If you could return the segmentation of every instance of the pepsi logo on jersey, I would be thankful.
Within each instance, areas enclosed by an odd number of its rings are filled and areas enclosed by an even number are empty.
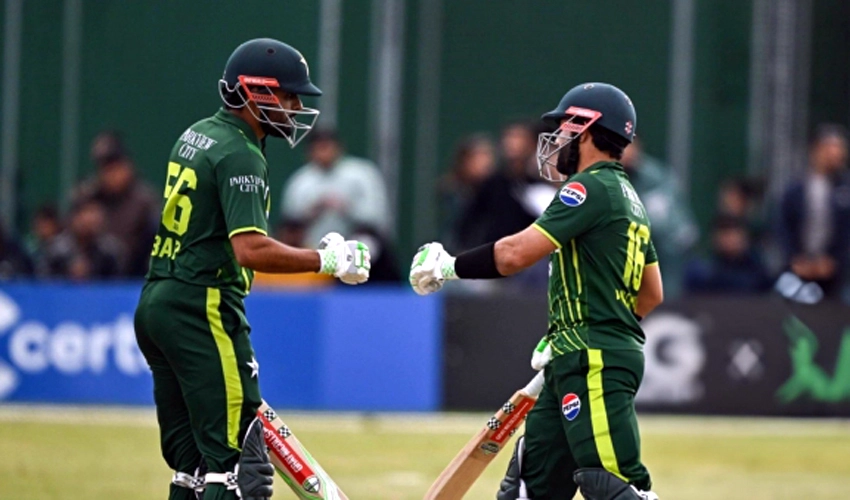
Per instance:
[[[580,206],[587,198],[587,192],[585,187],[579,182],[571,182],[565,185],[564,185],[559,194],[560,200],[566,205],[570,207]]]
[[[562,400],[562,412],[565,418],[569,421],[573,421],[577,417],[580,412],[581,406],[580,398],[575,393],[567,393]]]

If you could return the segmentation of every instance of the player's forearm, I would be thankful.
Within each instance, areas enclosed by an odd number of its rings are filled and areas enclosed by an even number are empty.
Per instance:
[[[650,265],[645,267],[640,289],[638,293],[635,312],[639,317],[644,317],[652,311],[663,302],[664,295],[663,292],[663,283],[661,277],[660,270],[658,265]]]
[[[318,252],[314,250],[294,248],[283,244],[271,238],[259,235],[262,237],[251,238],[248,244],[234,245],[234,252],[240,266],[264,273],[286,273],[317,272],[320,267],[320,258]]]
[[[464,252],[453,258],[453,266],[454,270],[451,274],[456,274],[456,277],[463,279],[495,279],[505,277],[498,269],[495,258],[495,250],[494,243],[489,243]]]
[[[640,318],[644,318],[658,306],[662,301],[655,299],[650,300],[650,299],[646,297],[641,297],[639,294],[635,310],[635,314]]]
[[[505,237],[496,242],[494,249],[494,255],[496,267],[501,275],[508,276],[518,273],[533,263],[528,263],[523,257],[514,238],[509,237]]]
[[[519,239],[509,235],[495,242],[480,246],[458,255],[455,266],[459,278],[488,279],[506,277],[517,273],[533,264],[520,250]]]
[[[531,226],[520,232],[503,238],[496,242],[481,246],[458,255],[455,267],[458,277],[479,279],[484,278],[498,278],[513,275],[533,265],[538,261],[555,250],[554,244],[535,228]]]

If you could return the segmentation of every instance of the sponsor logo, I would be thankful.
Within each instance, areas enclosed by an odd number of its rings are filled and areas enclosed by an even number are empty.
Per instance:
[[[138,376],[148,372],[148,367],[136,343],[132,317],[128,314],[120,314],[113,322],[94,324],[84,324],[77,321],[67,320],[51,327],[42,322],[24,317],[17,303],[7,295],[0,292],[0,339],[5,340],[7,359],[0,358],[0,401],[9,397],[20,385],[22,377],[52,371],[64,376],[102,373],[113,366],[124,376]]]
[[[489,437],[492,441],[503,445],[505,442],[522,422],[527,414],[533,406],[536,400],[529,397],[525,396],[514,402],[508,402],[513,404],[515,408],[513,412],[503,417],[504,418],[494,430],[493,434]]]
[[[279,87],[279,84],[277,80],[273,78],[258,77],[246,76],[239,76],[240,80],[246,85],[268,86],[271,87]]]
[[[850,369],[850,326],[844,329],[834,363],[824,363],[828,366],[833,365],[834,369],[831,375],[818,362],[819,341],[815,333],[797,317],[792,315],[785,320],[783,327],[785,333],[789,340],[789,353],[792,369],[792,376],[776,391],[776,397],[782,404],[787,404],[808,398],[818,402],[835,403],[850,400],[850,378],[845,375]]]
[[[268,192],[268,187],[267,187],[264,179],[258,176],[252,175],[241,175],[230,177],[228,181],[230,187],[237,187],[241,192],[263,194],[265,198]]]
[[[480,445],[480,449],[485,453],[490,454],[497,454],[500,450],[499,445],[493,442],[488,441]]]
[[[502,423],[500,420],[498,420],[495,416],[490,418],[487,424],[488,428],[492,430],[496,430],[500,428]]]
[[[567,109],[565,113],[568,115],[573,115],[585,118],[591,119],[596,118],[602,114],[600,112],[589,109],[572,106]]]
[[[571,182],[562,187],[558,198],[566,205],[570,207],[575,207],[581,205],[587,199],[587,192],[585,187],[579,182]]]
[[[304,490],[310,493],[318,493],[320,490],[320,481],[316,476],[312,476],[305,481],[302,485]]]
[[[579,414],[581,409],[581,402],[579,397],[573,393],[567,393],[562,400],[562,412],[565,418],[569,421],[573,421]]]
[[[183,132],[180,137],[179,140],[192,147],[204,150],[208,150],[218,142],[216,140],[209,137],[202,133],[194,131],[190,128]]]
[[[297,453],[296,449],[292,448],[282,439],[276,434],[274,429],[269,422],[265,421],[263,424],[264,439],[270,453],[278,460],[285,470],[280,471],[302,486],[306,491],[313,493],[317,493],[320,488],[320,482],[316,477],[316,473],[305,460],[300,457],[304,455]],[[317,488],[315,491],[308,488]]]
[[[699,376],[706,364],[707,354],[701,339],[702,329],[698,322],[676,313],[658,312],[643,321],[642,326],[647,340],[644,346],[645,366],[644,378],[635,400],[640,403],[661,403],[681,405],[701,400],[704,394],[704,388]]]

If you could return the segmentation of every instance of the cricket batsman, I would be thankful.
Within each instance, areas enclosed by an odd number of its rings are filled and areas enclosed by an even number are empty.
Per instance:
[[[537,156],[540,173],[545,179],[562,183],[552,202],[536,222],[520,232],[452,257],[436,241],[422,246],[414,258],[409,278],[417,294],[434,293],[449,279],[498,279],[518,272],[549,256],[549,326],[543,344],[532,360],[537,369],[544,369],[545,384],[537,402],[527,417],[525,435],[520,438],[496,499],[500,500],[532,499],[537,500],[572,499],[578,488],[588,500],[655,500],[649,472],[640,459],[640,439],[633,401],[643,376],[644,360],[642,349],[645,339],[639,320],[663,301],[661,276],[646,211],[619,162],[625,147],[635,138],[636,112],[626,93],[607,83],[585,83],[568,90],[556,108],[542,116],[552,131],[539,134]]]
[[[320,272],[333,275],[349,285],[367,281],[370,268],[369,248],[357,241],[345,241],[337,232],[326,235],[319,250],[291,248],[267,236],[270,201],[268,166],[264,151],[266,137],[284,138],[293,148],[311,129],[320,111],[303,107],[299,96],[321,96],[321,90],[311,83],[307,62],[298,50],[280,41],[264,38],[244,42],[229,57],[218,89],[224,106],[215,114],[192,125],[182,133],[173,147],[168,162],[161,222],[153,244],[149,270],[134,318],[137,341],[153,373],[154,393],[163,457],[175,472],[170,489],[170,500],[257,500],[271,497],[274,472],[264,445],[261,423],[254,417],[261,402],[258,380],[259,367],[251,344],[243,299],[250,291],[254,271],[270,273]]]

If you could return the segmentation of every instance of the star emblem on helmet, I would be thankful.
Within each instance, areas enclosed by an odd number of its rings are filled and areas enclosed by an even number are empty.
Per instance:
[[[633,125],[632,121],[628,120],[629,121],[626,121],[624,129],[626,134],[631,134],[633,129]]]

